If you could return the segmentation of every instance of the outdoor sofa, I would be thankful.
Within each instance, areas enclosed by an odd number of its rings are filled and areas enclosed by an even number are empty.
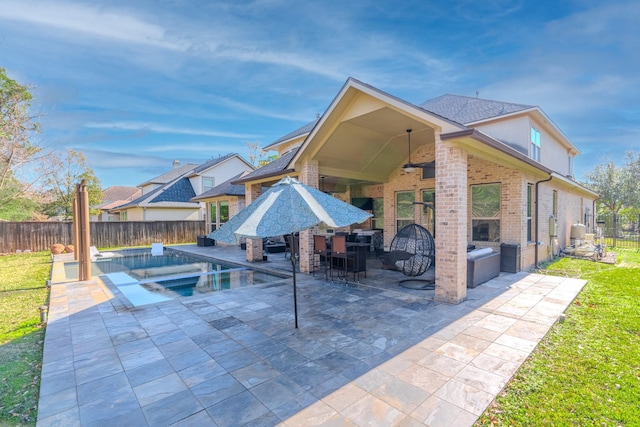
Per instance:
[[[467,252],[467,288],[473,288],[499,275],[500,273],[500,252],[494,252],[492,248],[484,248],[482,249],[477,249]]]

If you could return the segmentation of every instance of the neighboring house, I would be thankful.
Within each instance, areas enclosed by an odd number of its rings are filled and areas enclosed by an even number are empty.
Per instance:
[[[353,228],[382,228],[387,249],[397,231],[406,224],[419,223],[431,230],[436,240],[436,300],[456,303],[466,299],[466,246],[491,247],[500,252],[502,243],[521,248],[517,267],[525,271],[570,244],[569,234],[572,223],[582,223],[592,227],[593,205],[597,195],[573,180],[573,161],[580,152],[539,107],[460,96],[446,95],[415,105],[350,78],[321,117],[267,146],[263,150],[278,150],[279,159],[232,182],[245,185],[247,203],[256,198],[263,188],[285,176],[295,176],[305,183],[332,193],[345,201],[368,199],[374,218]],[[300,269],[308,272],[312,264],[313,235],[321,229],[315,228],[300,233]],[[247,243],[247,260],[262,260],[260,240]],[[415,202],[432,204],[436,210]]]
[[[245,185],[233,185],[232,182],[241,178],[249,172],[246,171],[239,174],[209,190],[191,199],[194,202],[202,202],[206,204],[205,211],[207,215],[206,220],[206,230],[207,234],[217,229],[226,222],[245,206]]]
[[[119,221],[120,217],[118,214],[109,213],[109,211],[134,200],[142,194],[142,190],[136,187],[118,186],[112,186],[103,191],[102,203],[95,208],[101,209],[99,214],[91,217],[91,221]]]
[[[226,181],[244,171],[254,170],[253,166],[237,154],[233,153],[206,162],[200,165],[194,164],[180,165],[179,161],[174,161],[172,170],[140,184],[142,195],[128,203],[111,210],[112,213],[118,213],[122,221],[205,220],[207,216],[204,203],[190,200],[214,187],[219,183]]]

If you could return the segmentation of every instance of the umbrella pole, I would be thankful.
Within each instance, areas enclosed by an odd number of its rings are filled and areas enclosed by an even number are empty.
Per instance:
[[[292,231],[291,236],[290,244],[291,250],[291,255],[290,260],[291,258],[293,277],[293,291],[294,307],[295,327],[297,330],[298,326],[297,304],[296,283],[296,260],[294,242],[294,234]]]

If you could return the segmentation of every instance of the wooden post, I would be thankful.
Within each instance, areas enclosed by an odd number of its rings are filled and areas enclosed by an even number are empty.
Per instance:
[[[78,209],[79,213],[79,238],[80,242],[79,261],[79,280],[83,281],[91,279],[90,239],[89,207],[88,198],[88,194],[84,180],[82,180],[80,184]]]
[[[80,185],[76,183],[75,188],[73,206],[72,214],[73,216],[73,236],[74,256],[74,260],[77,261],[79,260],[80,241],[79,240],[79,220],[78,213],[79,193],[79,189]]]

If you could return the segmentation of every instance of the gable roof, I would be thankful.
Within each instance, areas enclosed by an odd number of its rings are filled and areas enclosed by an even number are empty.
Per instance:
[[[162,174],[140,184],[140,187],[151,184],[166,184],[192,171],[200,165],[188,163],[190,164],[187,164],[175,167],[169,171]]]
[[[193,164],[187,164],[176,167],[165,173],[155,177],[147,181],[139,186],[154,184],[160,185],[151,191],[125,204],[118,205],[117,208],[111,207],[112,210],[115,211],[138,207],[179,208],[199,208],[199,203],[190,200],[197,196],[189,179],[189,178],[209,169],[222,162],[233,157],[238,157],[246,163],[248,163],[236,153],[232,153],[209,160],[199,165]]]
[[[449,94],[446,94],[441,96],[427,101],[419,105],[421,108],[462,124],[467,124],[472,123],[536,108],[535,106],[483,99]]]
[[[190,174],[189,177],[194,176],[203,172],[231,158],[236,157],[249,166],[250,168],[254,169],[253,165],[248,162],[237,153],[230,153],[224,156],[220,156],[217,158],[213,158],[204,163],[197,166],[194,169]]]
[[[184,177],[180,177],[175,180],[163,186],[157,188],[147,193],[128,203],[115,208],[116,211],[137,207],[188,208],[198,208],[200,204],[189,201],[196,195],[188,178]]]
[[[210,199],[215,197],[224,196],[245,196],[245,185],[239,185],[232,183],[236,180],[247,174],[247,172],[243,172],[228,180],[191,199],[193,201],[198,201],[206,199]]]

